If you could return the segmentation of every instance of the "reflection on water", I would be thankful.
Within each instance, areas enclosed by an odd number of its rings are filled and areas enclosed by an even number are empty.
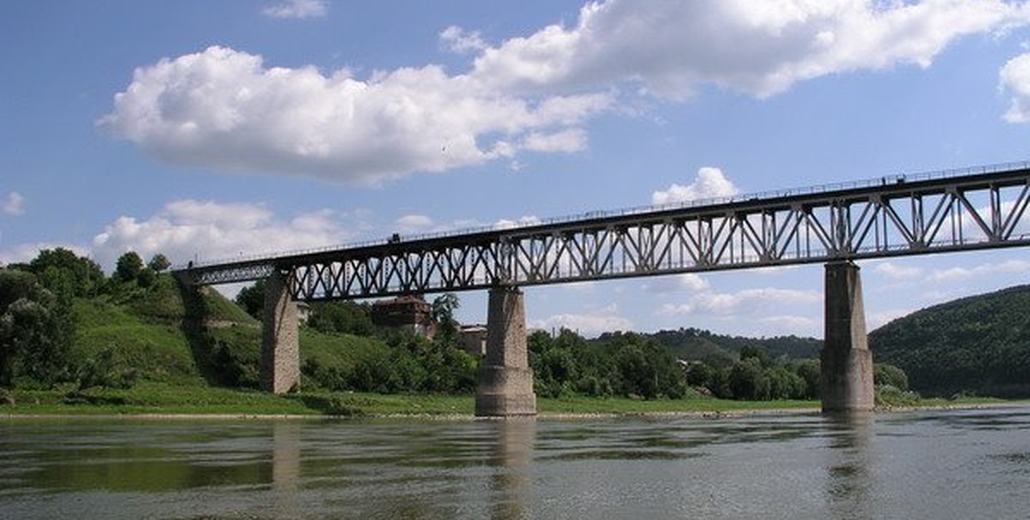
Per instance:
[[[828,463],[828,477],[826,481],[828,499],[833,518],[852,519],[868,519],[876,516],[871,509],[872,478],[873,462],[870,458],[870,446],[875,418],[873,413],[856,412],[830,415],[826,417],[828,444],[831,449],[827,451]]]
[[[491,464],[498,468],[494,474],[492,490],[497,497],[491,509],[491,517],[498,520],[517,520],[527,517],[527,507],[530,503],[531,476],[530,471],[536,421],[531,418],[516,418],[518,419],[496,421],[497,430],[496,435],[495,455],[491,460]]]
[[[733,418],[673,417],[575,420],[451,421],[196,421],[0,420],[0,516],[13,519],[74,518],[242,519],[363,518],[633,518],[1026,518],[1025,499],[1030,489],[1030,408],[923,412],[875,416],[763,415]]]

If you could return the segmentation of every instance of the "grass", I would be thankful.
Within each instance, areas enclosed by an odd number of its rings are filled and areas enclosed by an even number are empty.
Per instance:
[[[313,391],[284,395],[274,395],[259,391],[208,387],[199,379],[190,385],[145,381],[128,390],[96,389],[85,392],[81,398],[73,400],[66,399],[71,387],[52,390],[15,390],[8,393],[16,404],[0,406],[0,416],[77,415],[127,415],[296,416],[329,416],[370,417],[404,415],[409,416],[471,416],[474,412],[473,396],[417,395],[391,395]],[[795,410],[819,409],[819,401],[735,401],[707,398],[693,398],[678,400],[646,400],[623,398],[538,398],[538,411],[541,416],[556,415],[623,415]],[[1013,403],[1005,400],[989,398],[965,398],[957,400],[923,399],[911,406],[918,408],[937,408]]]

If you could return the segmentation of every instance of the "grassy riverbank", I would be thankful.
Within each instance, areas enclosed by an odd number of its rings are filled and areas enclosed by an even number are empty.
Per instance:
[[[256,391],[246,391],[205,387],[180,387],[146,382],[128,390],[95,390],[73,398],[59,390],[38,391],[20,390],[9,394],[14,403],[0,406],[0,415],[22,416],[39,415],[154,415],[309,416],[329,416],[452,415],[473,415],[474,401],[472,396],[413,395],[389,395],[354,393],[304,393],[278,396]],[[603,399],[575,397],[563,399],[538,399],[538,410],[541,415],[552,415],[702,413],[819,409],[819,401],[734,401],[706,398],[696,398],[676,400],[643,400],[620,398]],[[964,406],[1005,403],[996,399],[964,399],[958,400],[928,399],[919,401],[915,406]]]

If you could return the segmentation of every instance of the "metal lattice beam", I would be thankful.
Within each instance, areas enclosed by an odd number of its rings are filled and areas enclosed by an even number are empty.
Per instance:
[[[403,241],[393,240],[365,246],[189,268],[176,272],[185,281],[203,285],[261,279],[277,269],[287,274],[293,298],[304,300],[355,298],[487,288],[500,282],[522,286],[706,271],[738,269],[1030,245],[1030,169],[1023,165],[983,173],[917,180],[893,177],[854,187],[730,200],[717,203],[603,215],[506,230],[495,230]]]

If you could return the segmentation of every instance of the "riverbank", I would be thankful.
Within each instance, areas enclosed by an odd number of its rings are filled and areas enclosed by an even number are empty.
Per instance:
[[[182,387],[153,384],[143,384],[128,390],[96,390],[71,396],[67,390],[15,390],[7,394],[7,404],[0,406],[0,418],[37,417],[87,417],[96,416],[172,418],[179,417],[229,419],[274,418],[328,418],[424,417],[429,418],[472,417],[474,413],[474,396],[418,395],[393,395],[319,392],[274,395],[256,391],[206,387]],[[673,400],[643,400],[639,399],[570,397],[568,398],[538,398],[538,417],[545,418],[690,415],[712,417],[732,415],[819,412],[819,401],[735,401],[701,397]],[[930,408],[993,406],[1017,403],[995,399],[964,398],[959,400],[927,399],[901,407],[884,407],[885,411]]]

